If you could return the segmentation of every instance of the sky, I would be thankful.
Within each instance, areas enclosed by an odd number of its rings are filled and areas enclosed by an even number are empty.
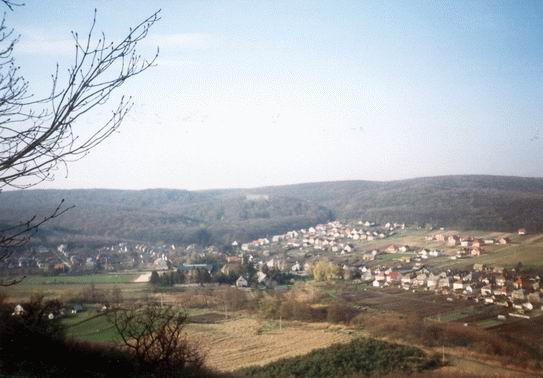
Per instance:
[[[539,1],[96,1],[50,1],[26,0],[24,6],[6,12],[7,23],[21,35],[14,55],[34,94],[48,93],[51,75],[57,62],[63,75],[74,55],[70,31],[88,32],[95,7],[98,11],[97,29],[117,41],[127,30],[160,8],[161,18],[142,45],[141,52],[150,56],[158,45],[160,50],[157,66],[126,83],[118,94],[132,95],[135,105],[118,132],[93,150],[90,155],[58,171],[53,181],[40,184],[38,188],[108,188],[131,189],[158,188],[198,189],[244,187],[341,180],[395,180],[415,177],[455,174],[487,174],[543,177],[543,2]],[[74,128],[84,134],[115,106],[115,102],[98,107]]]

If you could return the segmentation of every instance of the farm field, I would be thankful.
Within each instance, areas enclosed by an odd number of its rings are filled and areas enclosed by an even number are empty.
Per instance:
[[[65,284],[116,284],[133,282],[138,275],[133,273],[107,273],[105,274],[95,274],[73,275],[59,275],[55,276],[35,275],[27,277],[22,282],[23,285],[42,285]]]
[[[119,288],[125,300],[133,300],[143,298],[151,293],[151,287],[146,283],[135,283],[134,280],[140,275],[136,273],[118,273],[114,274],[106,273],[101,274],[71,275],[45,276],[47,275],[34,275],[26,277],[19,283],[15,285],[3,288],[3,292],[13,301],[25,301],[34,293],[38,292],[44,295],[46,299],[60,298],[64,299],[72,297],[77,297],[79,294],[93,286],[99,291],[104,292],[110,292],[114,288]]]
[[[262,321],[246,316],[241,317],[214,324],[191,324],[186,328],[190,338],[197,341],[207,353],[206,363],[212,368],[222,371],[232,371],[252,365],[263,365],[281,358],[303,355],[315,349],[329,346],[336,343],[344,343],[352,340],[353,336],[347,332],[345,327],[328,325],[328,323],[313,323],[283,322],[280,330],[278,322]]]
[[[335,343],[343,343],[352,340],[353,331],[347,331],[347,327],[322,323],[309,323],[286,321],[281,322],[281,328],[278,321],[259,320],[246,314],[238,314],[226,321],[223,314],[211,313],[199,310],[189,312],[193,318],[186,328],[187,334],[190,339],[197,342],[207,354],[206,362],[210,367],[223,371],[233,371],[240,368],[257,364],[263,365],[281,358],[305,354],[314,349],[327,347]],[[119,337],[114,327],[105,314],[98,314],[93,311],[86,311],[74,317],[69,317],[63,320],[67,328],[68,337],[86,341],[104,343],[115,343],[119,341]]]

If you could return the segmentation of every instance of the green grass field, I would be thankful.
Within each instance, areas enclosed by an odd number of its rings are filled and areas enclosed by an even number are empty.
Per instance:
[[[64,319],[63,322],[66,326],[67,336],[72,338],[91,342],[110,343],[115,343],[120,340],[119,335],[113,325],[104,314],[97,314],[89,311],[78,314],[77,316]]]
[[[486,329],[498,326],[502,324],[504,322],[496,319],[486,319],[476,323],[477,326]]]
[[[416,254],[412,253],[407,252],[409,253],[399,253],[391,254],[389,253],[377,255],[376,260],[379,261],[386,261],[399,260],[403,257],[412,257]]]
[[[38,275],[26,277],[21,284],[24,285],[40,285],[63,284],[116,284],[133,282],[138,276],[138,274],[127,274],[120,273],[116,274],[96,274],[74,275],[64,275],[52,276]]]
[[[481,311],[473,306],[468,307],[460,308],[455,310],[439,314],[440,315],[431,317],[432,320],[437,321],[449,322],[453,321],[457,321],[480,312]]]

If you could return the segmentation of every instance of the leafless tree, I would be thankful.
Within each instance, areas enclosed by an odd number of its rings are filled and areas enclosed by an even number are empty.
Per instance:
[[[120,336],[125,347],[132,352],[145,369],[151,368],[158,377],[175,371],[182,375],[188,371],[195,371],[201,368],[204,360],[204,356],[194,343],[190,343],[183,332],[188,318],[186,313],[171,306],[162,306],[155,304],[112,311],[109,315],[111,320]]]
[[[108,103],[114,93],[128,80],[154,66],[159,50],[148,60],[136,51],[136,47],[148,34],[151,27],[160,19],[159,10],[131,29],[120,42],[109,42],[103,33],[96,35],[96,9],[89,32],[82,36],[72,31],[74,46],[74,59],[63,75],[59,65],[51,76],[51,90],[45,98],[35,98],[30,90],[30,83],[22,76],[13,56],[18,39],[13,28],[7,27],[5,14],[0,25],[0,192],[6,188],[26,189],[46,180],[53,180],[55,172],[69,163],[83,157],[117,130],[133,104],[132,99],[121,96],[108,117],[92,129],[81,130],[81,120],[95,108]],[[62,201],[48,216],[29,219],[5,229],[0,229],[0,262],[8,257],[16,247],[25,243],[42,224],[61,215],[69,209]],[[22,4],[7,0],[0,0],[11,11]]]

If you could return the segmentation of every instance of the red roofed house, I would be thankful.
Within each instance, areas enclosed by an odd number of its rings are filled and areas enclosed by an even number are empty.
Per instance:
[[[402,276],[399,272],[395,271],[393,271],[387,274],[386,281],[389,282],[398,282],[401,280]]]

